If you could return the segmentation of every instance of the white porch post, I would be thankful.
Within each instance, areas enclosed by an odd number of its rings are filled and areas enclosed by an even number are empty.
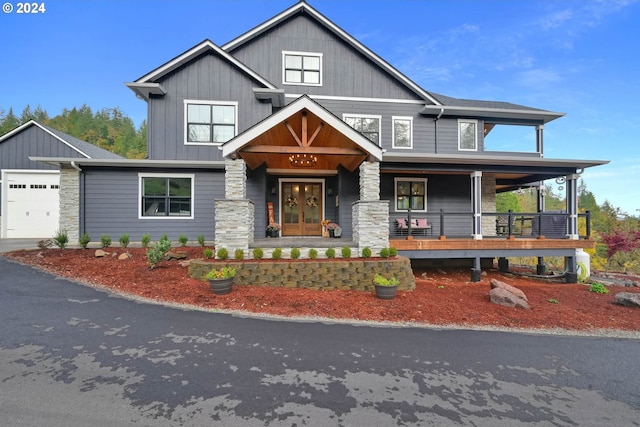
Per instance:
[[[236,249],[241,249],[247,252],[250,244],[254,239],[254,220],[255,210],[253,202],[246,198],[246,162],[241,159],[234,160],[225,158],[225,199],[215,200],[215,234],[214,243],[216,248],[226,248],[230,253]]]
[[[566,177],[566,199],[568,218],[569,218],[567,231],[569,239],[575,240],[579,240],[578,221],[577,185],[577,183],[579,176],[574,174]]]
[[[389,246],[389,206],[388,201],[380,201],[380,166],[379,162],[373,162],[365,161],[359,166],[360,186],[360,199],[352,204],[352,212],[353,237],[358,246],[360,255],[365,247],[369,247],[373,253],[379,253],[380,249],[384,248]]]
[[[472,207],[473,217],[472,238],[476,240],[482,240],[482,171],[475,171],[470,175],[471,179],[471,187]]]

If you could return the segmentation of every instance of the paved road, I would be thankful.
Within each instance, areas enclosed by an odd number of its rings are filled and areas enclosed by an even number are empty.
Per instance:
[[[492,426],[545,425],[572,426],[640,426],[640,399],[639,340],[545,336],[497,332],[378,327],[268,320],[177,309],[130,301],[75,284],[0,258],[0,421],[6,426],[119,426],[123,425],[322,426],[456,425]]]

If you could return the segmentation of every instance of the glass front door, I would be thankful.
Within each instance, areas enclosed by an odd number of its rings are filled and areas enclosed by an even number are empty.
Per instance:
[[[286,182],[282,184],[281,192],[282,198],[282,236],[322,236],[322,231],[321,223],[323,210],[322,203],[322,183],[300,182]]]

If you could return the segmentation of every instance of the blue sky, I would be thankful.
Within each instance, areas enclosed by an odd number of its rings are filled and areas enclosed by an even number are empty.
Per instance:
[[[427,90],[458,98],[506,101],[567,114],[545,126],[545,157],[610,160],[611,164],[586,170],[583,175],[587,188],[594,193],[599,204],[607,201],[630,215],[639,215],[640,199],[640,0],[540,0],[357,1],[310,0],[311,5]],[[0,13],[1,60],[0,65],[0,107],[6,112],[11,106],[18,116],[26,105],[44,107],[52,117],[66,109],[86,104],[95,110],[117,106],[138,124],[146,117],[146,106],[125,85],[207,38],[221,45],[295,4],[295,0],[243,1],[145,1],[44,1],[46,12],[37,14],[16,14],[17,2],[11,0],[12,13]]]

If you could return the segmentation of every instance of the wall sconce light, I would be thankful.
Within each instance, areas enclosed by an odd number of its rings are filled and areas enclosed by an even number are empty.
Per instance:
[[[327,196],[333,196],[333,188],[331,187],[327,187]]]

